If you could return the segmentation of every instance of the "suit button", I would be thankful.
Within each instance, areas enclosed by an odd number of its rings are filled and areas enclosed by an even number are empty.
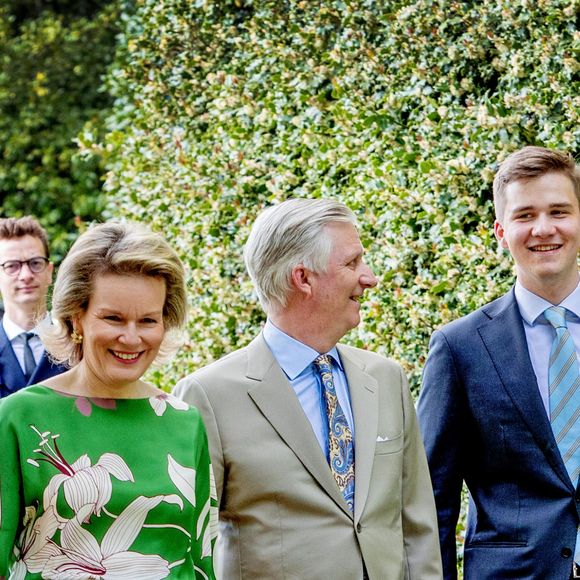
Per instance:
[[[362,529],[362,527],[360,523],[357,523],[356,529],[357,533],[360,533]]]
[[[573,553],[571,549],[567,547],[561,549],[561,556],[566,559],[571,557]]]

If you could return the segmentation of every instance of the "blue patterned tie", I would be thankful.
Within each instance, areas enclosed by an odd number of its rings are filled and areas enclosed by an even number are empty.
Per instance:
[[[326,405],[329,429],[329,461],[333,476],[351,512],[354,510],[354,489],[355,485],[354,462],[354,445],[351,431],[343,411],[338,400],[333,380],[331,360],[328,355],[321,355],[315,359],[314,364],[321,377]]]
[[[564,463],[573,485],[577,487],[580,470],[580,421],[577,420],[580,415],[580,377],[575,346],[565,320],[566,308],[554,306],[544,311],[544,316],[555,329],[556,333],[551,350],[548,375],[549,381],[549,393],[550,419],[555,438]],[[580,560],[580,526],[577,530],[576,548],[574,559],[577,564]]]

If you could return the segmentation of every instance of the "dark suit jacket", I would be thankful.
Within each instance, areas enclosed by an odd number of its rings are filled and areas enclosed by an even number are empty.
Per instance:
[[[28,382],[27,382],[24,374],[6,334],[3,326],[0,321],[0,398],[7,396],[28,385],[39,383],[48,378],[66,371],[66,367],[59,365],[52,364],[45,353]]]
[[[579,496],[568,475],[557,447],[547,415],[541,399],[528,351],[522,319],[512,291],[477,311],[444,327],[433,334],[418,407],[419,418],[429,462],[436,500],[443,560],[446,579],[456,579],[455,532],[459,512],[462,481],[466,482],[471,496],[465,541],[464,570],[466,580],[530,579],[547,580],[566,580],[570,578],[579,514]]]

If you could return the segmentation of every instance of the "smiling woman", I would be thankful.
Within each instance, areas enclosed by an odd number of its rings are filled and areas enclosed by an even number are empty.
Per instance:
[[[73,320],[75,336],[82,336],[83,359],[75,368],[76,374],[81,375],[80,380],[73,376],[74,384],[82,385],[87,394],[98,392],[100,396],[111,396],[133,398],[150,393],[159,394],[156,389],[139,380],[158,355],[165,333],[163,317],[163,307],[166,295],[166,283],[164,278],[113,274],[105,274],[97,277],[94,281],[92,293],[87,309]]]
[[[79,238],[60,267],[53,295],[54,328],[45,335],[45,344],[54,359],[69,365],[70,369],[58,377],[24,389],[4,400],[0,406],[0,438],[4,447],[0,467],[0,577],[63,579],[73,578],[214,578],[212,556],[217,516],[215,491],[204,427],[197,410],[140,379],[151,364],[167,357],[178,346],[177,338],[185,322],[186,300],[183,266],[165,239],[140,226],[111,223],[95,226]]]

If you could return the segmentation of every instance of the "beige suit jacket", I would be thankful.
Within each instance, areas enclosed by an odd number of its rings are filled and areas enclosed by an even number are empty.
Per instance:
[[[310,424],[292,388],[260,334],[249,346],[235,352],[181,380],[175,388],[175,394],[198,408],[202,413],[208,434],[220,508],[220,538],[216,563],[219,577],[223,579],[359,580],[363,578],[363,562],[370,580],[433,580],[442,578],[434,501],[426,459],[405,377],[397,364],[376,354],[342,345],[338,349],[347,376],[355,425],[355,512],[351,514],[337,486]]]

